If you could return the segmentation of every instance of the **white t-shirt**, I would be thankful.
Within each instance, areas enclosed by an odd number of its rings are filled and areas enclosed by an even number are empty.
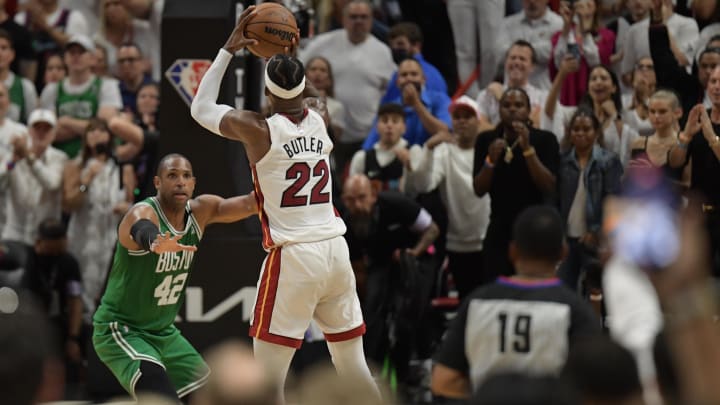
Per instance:
[[[362,43],[354,44],[349,40],[345,29],[339,29],[318,35],[310,41],[305,49],[300,51],[299,57],[304,63],[315,56],[323,56],[331,63],[335,81],[335,98],[345,106],[346,112],[346,128],[341,139],[343,143],[360,142],[366,138],[372,127],[377,111],[379,102],[396,67],[389,47],[370,34]]]
[[[413,170],[408,174],[408,179],[419,192],[428,192],[438,187],[442,201],[447,210],[448,218],[447,241],[447,249],[453,252],[473,252],[482,251],[484,238],[489,224],[490,208],[490,197],[488,192],[480,199],[474,194],[473,181],[474,148],[462,149],[455,144],[443,143],[435,147],[432,151],[424,146],[418,160],[411,156]]]
[[[88,33],[96,32],[99,28],[99,8],[101,7],[102,1],[98,0],[59,0],[58,4],[60,8],[63,8],[80,12],[87,23],[87,27]]]
[[[7,168],[7,164],[12,160],[13,154],[13,148],[10,142],[16,137],[24,137],[29,138],[27,132],[27,128],[23,125],[10,119],[6,118],[0,127],[0,164],[2,167]],[[0,192],[0,236],[1,234],[6,222],[6,214],[7,192]]]
[[[632,25],[628,31],[624,46],[624,53],[621,65],[621,73],[624,74],[632,72],[637,62],[640,58],[650,56],[649,33],[649,17]],[[697,23],[694,19],[677,14],[673,14],[666,23],[669,35],[670,35],[679,49],[691,62],[695,54],[695,49],[696,43],[699,37],[699,31]]]

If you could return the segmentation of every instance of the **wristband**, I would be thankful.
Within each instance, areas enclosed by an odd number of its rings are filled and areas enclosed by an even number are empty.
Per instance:
[[[536,151],[534,147],[530,147],[530,148],[522,153],[524,157],[529,157],[533,155],[535,155]]]
[[[491,169],[493,169],[495,166],[496,165],[492,163],[488,155],[485,160],[484,166],[486,166]]]
[[[678,140],[677,145],[680,149],[687,150],[688,148],[688,144],[681,142],[683,141]]]

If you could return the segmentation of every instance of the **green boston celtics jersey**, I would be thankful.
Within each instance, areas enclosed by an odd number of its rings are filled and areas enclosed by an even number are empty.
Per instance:
[[[102,86],[102,79],[99,77],[94,77],[88,88],[83,92],[79,94],[70,94],[65,91],[64,86],[67,79],[60,80],[57,85],[57,99],[56,104],[58,116],[69,116],[73,118],[86,120],[96,116],[99,108],[100,93]],[[63,142],[57,142],[53,145],[64,151],[70,158],[74,158],[79,153],[81,146],[81,138],[77,137]]]
[[[119,322],[142,330],[157,331],[167,327],[173,323],[182,301],[195,252],[187,251],[164,253],[160,255],[142,250],[128,250],[118,242],[107,286],[99,307],[94,316],[94,323]],[[178,231],[171,226],[160,207],[158,200],[154,196],[139,202],[151,206],[158,216],[161,233],[168,231],[173,235],[183,235],[179,243],[197,247],[202,236],[201,230],[190,209],[189,202],[186,208],[186,221],[184,230]]]

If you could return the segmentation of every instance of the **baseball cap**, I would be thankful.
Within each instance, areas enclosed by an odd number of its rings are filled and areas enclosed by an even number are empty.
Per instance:
[[[32,126],[39,122],[44,122],[49,124],[54,127],[56,124],[56,117],[55,113],[50,110],[44,109],[35,109],[30,115],[28,119],[28,126]]]
[[[94,50],[95,46],[92,40],[88,36],[80,34],[74,34],[69,40],[66,44],[65,49],[69,48],[72,44],[80,45],[85,51]]]
[[[468,108],[471,110],[479,117],[479,111],[478,104],[471,98],[465,95],[463,95],[457,99],[452,102],[449,107],[449,112],[452,114],[458,107]]]

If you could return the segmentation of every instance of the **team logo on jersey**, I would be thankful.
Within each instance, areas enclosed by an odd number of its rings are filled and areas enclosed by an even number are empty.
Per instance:
[[[202,78],[212,62],[207,59],[178,59],[173,63],[165,73],[166,77],[189,107],[196,93]]]

